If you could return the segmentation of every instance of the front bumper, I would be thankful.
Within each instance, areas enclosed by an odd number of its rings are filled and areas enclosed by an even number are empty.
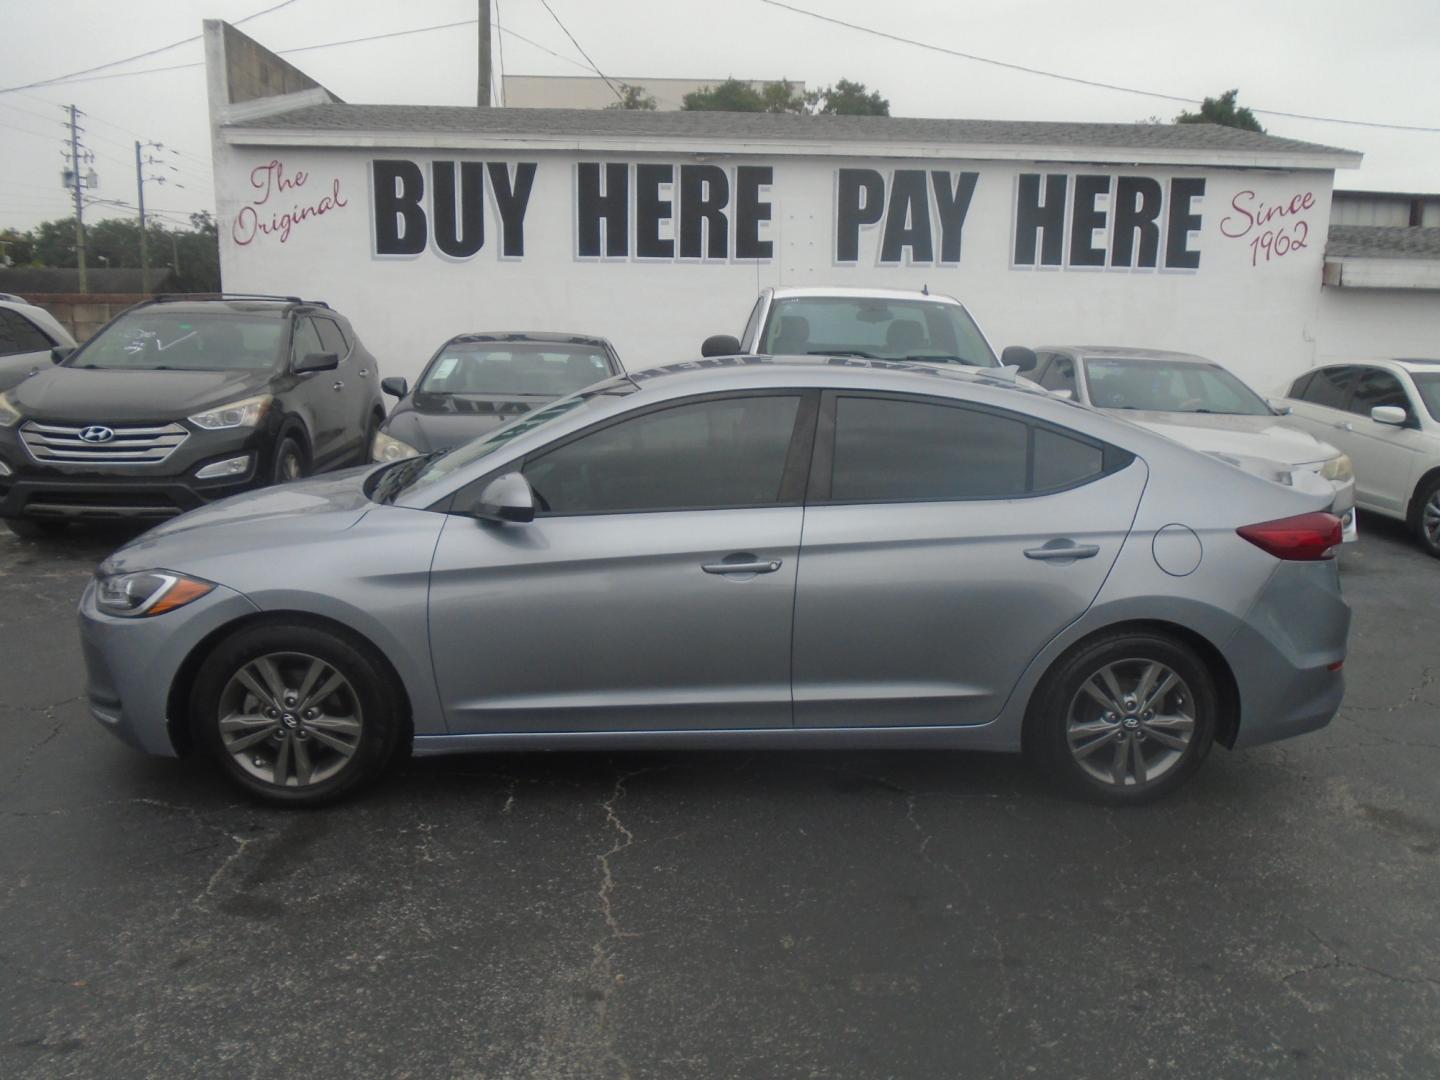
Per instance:
[[[155,755],[176,756],[178,752],[170,732],[170,721],[183,721],[184,717],[167,717],[168,699],[175,679],[186,659],[206,637],[230,623],[260,610],[243,595],[222,586],[184,607],[150,618],[120,618],[102,613],[95,604],[95,583],[92,579],[81,599],[78,613],[81,644],[87,674],[86,697],[90,713],[104,727],[136,750]]]

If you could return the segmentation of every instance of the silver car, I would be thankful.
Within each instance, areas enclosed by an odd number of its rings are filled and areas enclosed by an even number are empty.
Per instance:
[[[550,748],[901,747],[1024,751],[1072,792],[1111,802],[1140,802],[1174,790],[1200,765],[1214,741],[1238,748],[1322,727],[1339,708],[1349,618],[1333,556],[1341,531],[1326,498],[1252,476],[1134,425],[1070,403],[998,373],[847,358],[726,357],[617,376],[454,450],[281,486],[201,508],[152,530],[104,561],[80,603],[90,711],[133,747],[158,756],[203,751],[248,792],[278,803],[330,801],[374,778],[406,743],[417,754]]]

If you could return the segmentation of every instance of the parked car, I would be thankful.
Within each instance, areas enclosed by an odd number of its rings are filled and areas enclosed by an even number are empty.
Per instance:
[[[709,337],[702,345],[703,356],[744,355],[827,355],[933,363],[952,363],[983,368],[1001,366],[993,348],[963,304],[953,297],[921,291],[839,287],[769,287],[761,291],[740,338],[722,334]],[[1006,348],[1003,363],[1026,369],[1035,359],[1029,348]]]
[[[80,602],[89,707],[100,723],[136,748],[165,756],[201,749],[247,792],[279,803],[322,803],[373,779],[404,744],[419,754],[545,748],[885,746],[1026,751],[1070,789],[1107,802],[1139,802],[1173,790],[1200,765],[1213,742],[1245,747],[1324,726],[1339,707],[1349,614],[1331,555],[1341,536],[1328,496],[1278,485],[1099,412],[1057,399],[998,372],[858,359],[733,359],[621,375],[543,407],[457,449],[253,494],[160,526],[104,561]]]
[[[486,433],[543,404],[625,371],[619,357],[609,340],[591,335],[523,332],[466,333],[449,339],[430,359],[412,391],[402,376],[382,379],[382,390],[400,399],[374,438],[370,456],[377,461],[391,461],[452,447]]]
[[[0,393],[51,364],[55,359],[52,349],[74,349],[76,343],[68,331],[47,311],[17,298],[10,300],[4,299],[11,294],[0,294]]]
[[[1355,463],[1357,506],[1407,523],[1426,552],[1440,558],[1440,360],[1406,359],[1327,365],[1298,377],[1288,388],[1280,404],[1290,410],[1288,420],[1342,448]]]
[[[244,490],[337,467],[364,463],[383,414],[376,361],[359,341],[349,321],[323,304],[294,297],[162,297],[127,309],[62,360],[0,394],[0,517],[18,535],[33,536],[85,519],[163,519]]]
[[[1259,395],[1235,375],[1213,361],[1190,354],[1158,350],[1111,347],[1042,346],[1036,349],[1037,365],[1027,375],[1052,393],[1119,415],[1202,452],[1213,454],[1233,465],[1285,483],[1295,483],[1297,474],[1309,473],[1324,480],[1334,492],[1331,512],[1341,518],[1347,541],[1356,539],[1354,472],[1349,457],[1336,448],[1289,423]]]

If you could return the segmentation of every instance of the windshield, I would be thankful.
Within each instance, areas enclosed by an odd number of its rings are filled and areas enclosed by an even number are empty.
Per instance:
[[[66,361],[68,367],[146,370],[265,370],[276,363],[286,322],[275,315],[249,315],[230,312],[183,313],[150,307],[120,317]]]
[[[558,397],[571,394],[612,374],[605,352],[598,347],[547,342],[497,342],[451,341],[432,362],[423,376],[418,390],[422,393]]]
[[[493,453],[516,438],[549,424],[594,402],[634,392],[637,387],[626,378],[621,377],[585,392],[561,399],[535,410],[488,434],[443,453],[417,459],[406,459],[393,467],[396,471],[405,470],[398,483],[389,483],[389,473],[383,473],[371,494],[383,501],[390,501],[402,491],[420,490],[435,486],[454,473]]]
[[[1263,399],[1232,374],[1217,365],[1146,358],[1126,359],[1092,359],[1085,361],[1090,403],[1096,408],[1239,415],[1272,415],[1272,411]]]
[[[774,301],[757,352],[773,355],[846,355],[877,359],[954,363],[980,367],[998,367],[994,353],[964,308],[956,303],[941,301],[824,297],[794,297]]]
[[[1412,371],[1411,377],[1417,388],[1427,410],[1433,419],[1440,420],[1440,372],[1434,373],[1419,373]]]

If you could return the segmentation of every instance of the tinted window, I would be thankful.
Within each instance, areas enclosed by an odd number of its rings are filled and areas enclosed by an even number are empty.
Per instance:
[[[143,370],[256,370],[270,367],[275,362],[284,322],[279,317],[228,312],[177,312],[155,304],[118,318],[66,361],[67,366]]]
[[[1048,390],[1057,391],[1069,390],[1073,396],[1076,386],[1074,361],[1068,357],[1056,356],[1040,380],[1040,385]]]
[[[1310,381],[1314,378],[1315,372],[1308,372],[1295,381],[1291,386],[1287,396],[1299,399],[1303,399]]]
[[[616,423],[528,461],[522,471],[551,513],[561,514],[716,508],[760,505],[777,501],[800,398],[790,395],[737,397],[675,406]]]
[[[1360,369],[1348,410],[1368,417],[1372,408],[1379,406],[1398,406],[1408,413],[1412,411],[1408,396],[1398,380],[1392,373],[1379,368],[1367,367]]]
[[[1347,395],[1356,370],[1353,366],[1321,368],[1314,375],[1304,392],[1302,400],[1313,404],[1340,409],[1344,408]]]
[[[27,319],[18,313],[5,309],[0,309],[0,355],[10,355],[21,353],[48,351],[52,346],[51,340]]]
[[[292,346],[292,357],[298,361],[308,354],[330,351],[326,349],[315,327],[314,320],[303,318],[297,320]]]
[[[841,396],[837,403],[831,499],[844,501],[931,500],[1011,496],[1027,493],[1028,425],[1022,421],[982,411],[913,401]]]
[[[340,327],[332,320],[324,318],[318,318],[313,320],[325,352],[335,352],[340,359],[345,359],[349,351],[349,344]]]
[[[1034,433],[1033,491],[1042,492],[1065,488],[1099,476],[1104,470],[1103,447],[1049,429],[1036,427]]]
[[[951,362],[984,367],[998,366],[995,356],[964,308],[952,302],[867,298],[801,297],[776,300],[770,310],[760,352],[775,355],[858,355],[863,357],[931,362]]]

